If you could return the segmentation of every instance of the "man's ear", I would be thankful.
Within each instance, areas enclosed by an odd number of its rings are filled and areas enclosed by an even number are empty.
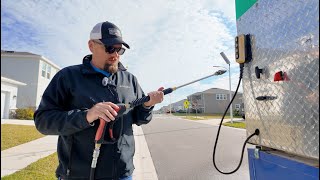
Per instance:
[[[94,49],[93,45],[94,47],[94,42],[91,40],[88,41],[88,46],[91,52],[93,52],[93,47]]]

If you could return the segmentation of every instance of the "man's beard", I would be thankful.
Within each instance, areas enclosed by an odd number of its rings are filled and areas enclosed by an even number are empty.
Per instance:
[[[112,74],[116,73],[118,69],[118,63],[114,63],[116,64],[106,64],[105,63],[104,70]]]

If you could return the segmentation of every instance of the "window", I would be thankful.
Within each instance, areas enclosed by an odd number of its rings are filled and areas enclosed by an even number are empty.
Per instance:
[[[49,79],[51,78],[51,66],[48,64],[44,62],[42,62],[42,74],[41,72],[42,77]]]
[[[216,94],[216,100],[227,100],[227,98],[226,94]]]
[[[51,71],[51,66],[49,65],[47,65],[47,79],[50,79]]]
[[[239,104],[235,104],[235,108],[236,110],[240,110],[241,105]]]
[[[45,77],[46,75],[46,63],[43,62],[42,65],[42,77]]]

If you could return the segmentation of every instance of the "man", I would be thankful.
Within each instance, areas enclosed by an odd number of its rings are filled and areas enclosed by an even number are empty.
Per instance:
[[[134,75],[126,71],[123,65],[119,61],[120,57],[125,51],[122,45],[129,49],[129,45],[122,40],[121,32],[117,26],[109,22],[102,22],[94,26],[91,32],[88,45],[92,55],[85,56],[81,65],[69,66],[59,71],[53,78],[44,93],[40,104],[34,115],[34,119],[36,127],[41,133],[48,135],[59,135],[57,150],[59,161],[59,165],[56,171],[56,176],[60,179],[89,179],[94,145],[95,134],[100,123],[99,119],[105,120],[107,125],[114,121],[113,132],[115,140],[111,139],[106,132],[103,138],[109,143],[101,146],[100,153],[94,175],[96,179],[132,179],[132,174],[134,169],[133,160],[135,149],[132,124],[142,125],[151,121],[153,106],[163,100],[163,94],[162,89],[148,93],[150,100],[141,105],[128,110],[122,116],[115,118],[118,115],[114,108],[118,108],[117,103],[128,103],[145,96]]]

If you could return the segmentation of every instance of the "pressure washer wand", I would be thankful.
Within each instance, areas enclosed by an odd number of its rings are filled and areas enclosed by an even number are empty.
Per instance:
[[[188,83],[186,83],[182,85],[176,87],[168,88],[163,90],[164,95],[168,94],[180,88],[191,84],[202,80],[210,77],[213,76],[221,75],[225,73],[227,71],[225,70],[219,70],[214,73],[205,77],[198,79]],[[140,98],[130,103],[129,104],[130,108],[132,108],[139,105],[144,104],[142,103],[147,102],[151,99],[150,98],[149,96],[145,96],[145,97]]]
[[[91,165],[90,180],[94,180],[94,173],[96,166],[97,161],[99,156],[101,144],[104,144],[105,142],[103,138],[105,133],[106,123],[106,121],[100,118],[100,123],[97,131],[95,137],[95,148],[93,154],[92,164]],[[114,109],[117,113],[118,114],[115,118],[122,116],[125,111],[130,108],[133,108],[142,104],[149,101],[151,97],[147,96],[138,99],[129,103],[130,104],[117,104],[118,108]],[[208,78],[212,76],[216,76],[224,74],[227,70],[219,70],[214,73],[205,77],[201,78],[185,84],[176,87],[168,88],[161,91],[165,94],[163,95],[165,95],[170,93],[180,88],[191,84],[202,80]],[[108,133],[109,131],[109,137],[110,137],[112,141],[116,141],[113,135],[113,129],[114,121],[110,122]]]
[[[179,86],[174,89],[177,89],[188,85],[202,80],[210,77],[213,76],[221,75],[225,73],[227,71],[225,70],[219,70],[217,71],[213,74],[207,76],[193,81]]]

